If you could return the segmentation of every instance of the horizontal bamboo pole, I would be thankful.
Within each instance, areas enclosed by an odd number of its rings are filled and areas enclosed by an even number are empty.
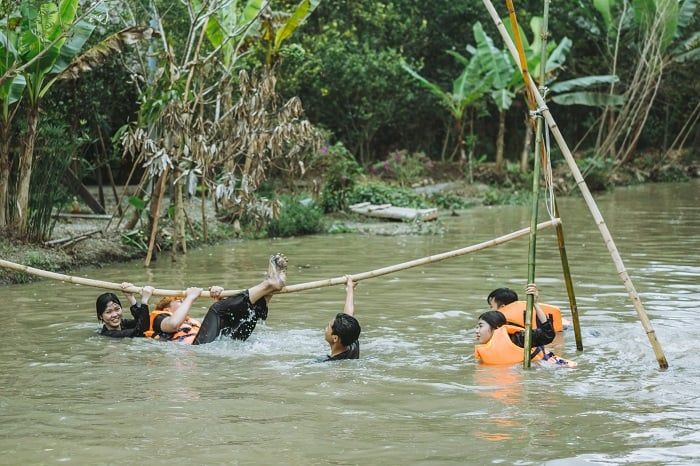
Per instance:
[[[500,237],[474,245],[378,269],[352,275],[353,281],[359,281],[377,277],[419,266],[424,265],[467,254],[502,244],[529,234],[530,228],[525,228]],[[51,272],[0,259],[0,267],[54,280],[116,291],[123,291],[133,293],[140,293],[143,287],[139,286],[134,286],[123,289],[119,283],[103,281]],[[287,286],[277,293],[290,293],[330,286],[345,284],[346,280],[344,276]],[[161,289],[155,289],[153,296],[185,296],[185,290]],[[538,230],[558,225],[560,222],[558,218],[537,225]],[[244,290],[227,290],[222,293],[223,296],[232,296]],[[209,291],[203,291],[201,296],[210,297]]]
[[[589,190],[573,156],[556,123],[548,109],[542,97],[532,80],[526,83],[536,100],[540,110],[554,137],[574,177],[579,188],[609,251],[619,276],[627,290],[654,352],[660,368],[664,369],[668,368],[668,363],[638,294],[626,269],[618,250],[593,197]],[[518,52],[512,40],[498,14],[490,0],[482,0],[512,56],[514,60],[518,63]]]

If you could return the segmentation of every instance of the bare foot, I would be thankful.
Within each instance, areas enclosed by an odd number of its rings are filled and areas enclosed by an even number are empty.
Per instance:
[[[269,283],[275,290],[279,290],[285,286],[288,261],[286,257],[283,254],[279,253],[270,257],[267,275],[267,279]]]

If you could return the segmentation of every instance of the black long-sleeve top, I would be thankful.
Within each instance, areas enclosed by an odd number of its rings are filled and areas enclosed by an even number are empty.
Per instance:
[[[144,304],[136,304],[129,308],[134,319],[122,319],[121,328],[120,330],[108,330],[104,324],[100,334],[102,335],[114,338],[124,338],[143,337],[146,330],[148,330],[149,324],[149,312],[148,305]]]
[[[535,347],[547,345],[553,341],[555,337],[555,332],[551,323],[548,319],[544,324],[537,319],[537,328],[531,330],[531,347]],[[525,347],[525,330],[511,334],[509,336],[512,342],[519,347]]]

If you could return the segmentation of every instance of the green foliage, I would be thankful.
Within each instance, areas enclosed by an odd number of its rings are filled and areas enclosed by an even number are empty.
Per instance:
[[[349,204],[353,204],[363,202],[369,202],[373,204],[391,204],[398,207],[427,208],[428,205],[424,197],[410,189],[395,186],[380,182],[371,182],[357,185],[350,194],[348,200]]]
[[[442,209],[457,210],[468,208],[473,206],[474,204],[460,196],[450,193],[433,193],[427,197],[430,203]]]
[[[529,203],[531,195],[529,191],[523,190],[502,188],[498,187],[491,187],[484,194],[483,201],[484,205],[523,205]]]
[[[402,186],[407,186],[415,182],[425,175],[426,169],[432,167],[432,162],[421,152],[409,154],[407,150],[400,150],[390,153],[386,160],[375,163],[370,167],[369,172],[374,175],[395,180]]]
[[[327,165],[324,175],[324,181],[322,188],[320,202],[322,209],[326,212],[333,212],[342,210],[346,208],[348,204],[348,196],[352,191],[355,185],[357,177],[362,173],[362,169],[356,161],[354,157],[345,147],[342,143],[338,143],[327,149]]]
[[[609,189],[613,183],[611,178],[611,174],[615,165],[615,160],[613,160],[594,155],[577,160],[577,164],[584,177],[586,183],[591,191],[603,191]]]
[[[323,213],[319,207],[309,198],[291,197],[286,196],[281,198],[281,208],[278,217],[270,221],[265,229],[269,237],[285,237],[306,235],[324,232]]]
[[[70,198],[69,194],[63,183],[63,176],[71,161],[73,155],[84,140],[80,137],[71,136],[68,126],[58,118],[54,117],[39,129],[38,142],[35,152],[35,167],[32,173],[30,185],[29,212],[28,222],[30,239],[36,239],[42,241],[50,237],[55,222],[52,218],[53,208],[65,204]]]

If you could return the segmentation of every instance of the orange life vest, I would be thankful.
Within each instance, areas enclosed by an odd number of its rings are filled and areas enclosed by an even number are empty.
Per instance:
[[[516,301],[497,309],[504,314],[508,323],[522,327],[525,325],[526,301]],[[560,308],[552,305],[539,303],[539,305],[552,323],[555,332],[559,332],[563,331],[562,317]],[[532,320],[532,329],[536,328],[536,314]]]
[[[143,335],[148,338],[159,339],[174,341],[186,344],[192,344],[200,329],[200,322],[187,316],[185,320],[175,332],[171,333],[162,332],[157,334],[154,330],[154,321],[157,316],[163,314],[170,316],[172,313],[165,311],[160,311],[156,310],[150,312],[149,316],[150,318],[149,329]]]
[[[490,365],[495,365],[516,364],[523,361],[524,348],[515,345],[508,335],[523,331],[522,327],[511,325],[504,325],[493,331],[492,337],[487,343],[475,345],[475,357],[483,363]],[[532,362],[543,358],[544,347],[534,347],[532,353],[531,358]]]

